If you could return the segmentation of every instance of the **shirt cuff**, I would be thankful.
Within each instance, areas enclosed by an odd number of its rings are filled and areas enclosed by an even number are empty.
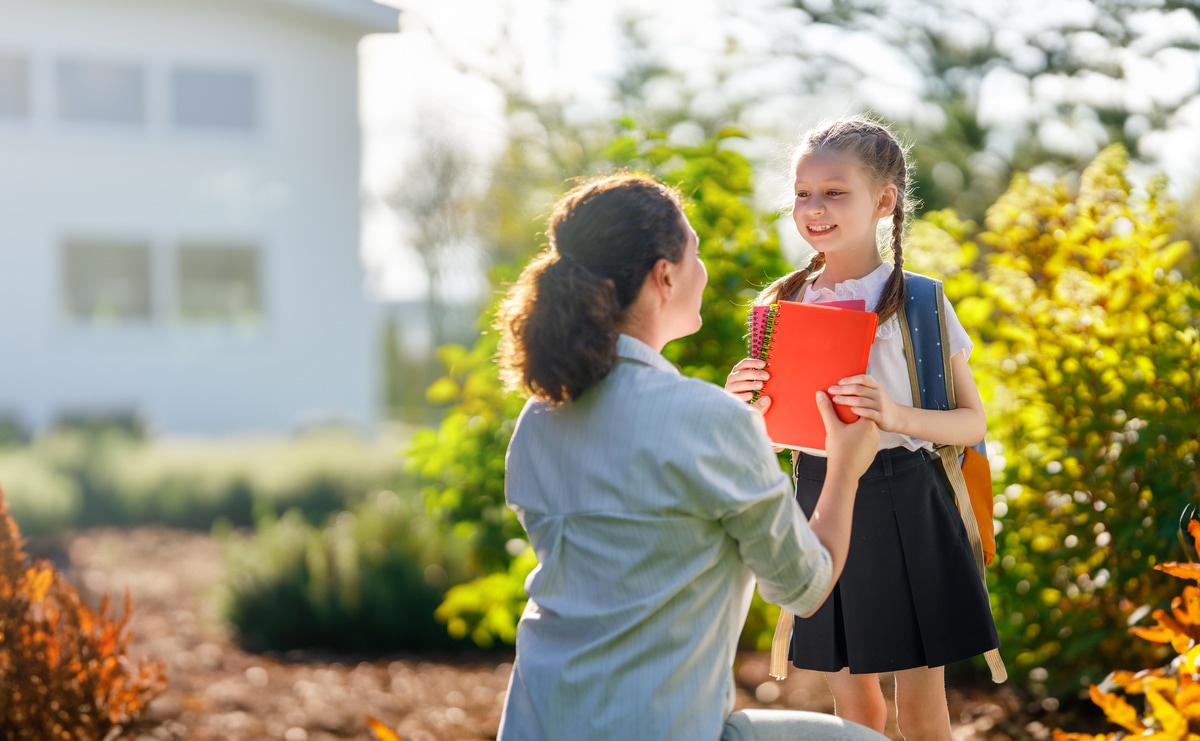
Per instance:
[[[821,546],[812,558],[810,577],[800,591],[789,600],[779,602],[780,606],[797,615],[807,614],[818,607],[829,590],[832,577],[832,557],[825,547]]]

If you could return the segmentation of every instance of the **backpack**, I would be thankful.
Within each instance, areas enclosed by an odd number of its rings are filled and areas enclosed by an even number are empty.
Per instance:
[[[906,300],[898,315],[912,389],[913,405],[924,409],[948,410],[956,407],[954,396],[947,324],[942,309],[944,305],[942,281],[905,271]],[[981,442],[972,447],[935,446],[948,482],[952,490],[970,542],[979,574],[986,590],[986,567],[995,557],[996,545],[992,519],[994,494],[985,444]],[[1008,677],[997,649],[984,654],[994,682],[1000,683]]]

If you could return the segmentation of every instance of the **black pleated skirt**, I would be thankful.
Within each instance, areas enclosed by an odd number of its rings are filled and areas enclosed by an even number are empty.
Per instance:
[[[813,616],[795,619],[791,649],[792,664],[803,669],[833,672],[849,667],[851,673],[890,672],[919,667],[935,667],[976,656],[999,645],[986,591],[979,578],[966,532],[938,458],[929,452],[896,448],[880,451],[859,484],[853,515],[850,548],[843,573],[829,598]],[[797,453],[796,488],[798,502],[808,517],[814,511],[825,476],[826,458]]]

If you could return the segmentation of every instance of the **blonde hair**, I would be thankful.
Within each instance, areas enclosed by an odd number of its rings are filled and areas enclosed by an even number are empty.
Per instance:
[[[906,148],[885,124],[866,116],[856,116],[833,121],[810,131],[794,150],[792,158],[793,171],[803,158],[817,151],[829,151],[851,157],[860,164],[869,180],[878,188],[891,183],[898,191],[892,218],[890,248],[895,268],[885,285],[876,310],[880,323],[895,314],[903,304],[906,292],[903,274],[903,238],[907,219],[913,208],[910,186],[909,167]],[[809,277],[825,266],[825,255],[819,252],[813,256],[808,265],[777,280],[763,290],[758,299],[758,303],[769,303],[793,297]]]

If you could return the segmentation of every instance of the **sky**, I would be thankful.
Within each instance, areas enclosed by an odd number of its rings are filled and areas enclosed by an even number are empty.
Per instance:
[[[761,133],[759,158],[770,164],[804,128],[823,118],[871,109],[885,117],[936,125],[943,112],[929,101],[930,84],[885,37],[897,30],[884,21],[869,33],[810,25],[797,13],[778,13],[779,0],[455,0],[385,0],[401,10],[401,33],[369,36],[361,45],[365,207],[364,254],[376,298],[416,298],[424,294],[427,282],[417,260],[403,248],[404,237],[399,223],[377,199],[412,173],[405,171],[417,115],[453,130],[473,145],[473,156],[485,165],[505,142],[503,100],[492,86],[457,68],[464,65],[502,75],[511,70],[512,58],[495,55],[501,29],[511,29],[515,48],[521,49],[522,80],[532,96],[569,96],[581,118],[602,119],[621,115],[609,103],[609,78],[620,66],[619,14],[633,10],[646,17],[641,26],[671,68],[681,71],[692,111],[719,110],[733,100],[743,105],[742,121]],[[981,122],[993,128],[988,147],[1003,156],[1023,127],[1032,127],[1047,147],[1088,157],[1103,145],[1103,130],[1085,112],[1066,124],[1052,114],[1056,109],[1120,99],[1131,111],[1148,110],[1155,101],[1182,104],[1167,130],[1142,139],[1140,155],[1168,174],[1177,187],[1200,180],[1200,99],[1182,100],[1183,95],[1200,87],[1200,56],[1171,47],[1170,39],[1200,43],[1200,26],[1194,14],[1180,10],[1169,17],[1135,16],[1129,30],[1136,39],[1127,50],[1112,50],[1099,34],[1077,33],[1070,41],[1072,53],[1096,64],[1117,63],[1123,70],[1124,82],[1087,72],[1069,80],[1044,76],[1033,82],[1020,71],[997,67],[982,80],[979,91]],[[1053,25],[1067,20],[1086,28],[1097,10],[1090,0],[1012,0],[1002,3],[960,0],[967,12],[955,17],[930,16],[925,23],[950,23],[966,46],[984,39],[994,26],[1003,29],[991,40],[1017,64],[1036,68],[1043,52],[1029,41]],[[826,76],[819,95],[788,90],[788,81],[815,72]],[[646,90],[649,101],[674,102],[678,87]],[[933,12],[918,0],[902,0],[900,12],[916,14]],[[466,297],[481,289],[479,278],[465,277],[458,289]],[[795,59],[804,54],[833,61],[819,70]],[[776,183],[765,173],[759,186],[769,190],[783,183]],[[1129,126],[1150,126],[1135,116]]]
[[[474,145],[473,156],[486,163],[504,146],[506,135],[502,97],[494,87],[461,70],[462,64],[486,70],[494,64],[490,51],[498,43],[497,30],[508,24],[519,37],[527,84],[534,95],[548,95],[561,86],[570,86],[577,95],[603,97],[607,72],[616,67],[612,6],[620,3],[570,3],[569,16],[555,10],[554,0],[454,0],[392,0],[382,3],[401,8],[401,33],[369,35],[360,46],[364,142],[363,182],[365,195],[364,257],[369,273],[369,290],[375,297],[387,300],[413,299],[424,294],[428,281],[415,254],[399,246],[405,240],[398,220],[375,198],[395,186],[404,162],[413,155],[411,132],[418,116],[432,117],[458,132],[461,140]],[[548,41],[556,27],[564,34],[562,46],[572,49],[570,54],[557,54]],[[479,294],[479,279],[467,276],[458,290],[465,297]]]

